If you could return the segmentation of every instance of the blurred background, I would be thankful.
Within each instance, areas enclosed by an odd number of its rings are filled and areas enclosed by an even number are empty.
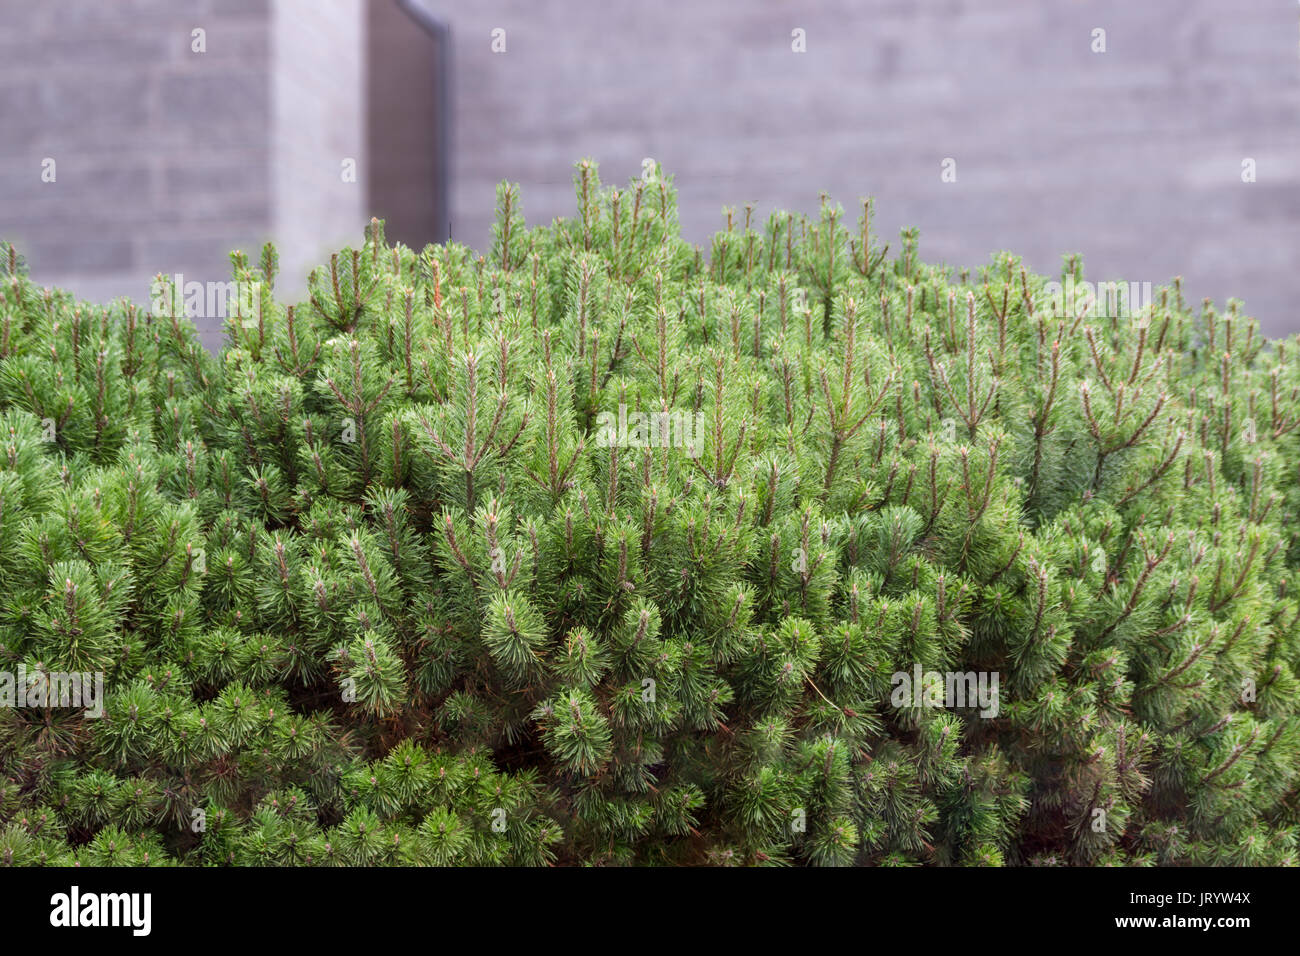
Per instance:
[[[155,273],[214,283],[229,277],[228,251],[275,239],[281,250],[284,295],[297,296],[309,268],[345,242],[358,242],[369,215],[389,220],[388,238],[418,247],[448,237],[481,249],[489,240],[496,182],[519,181],[530,224],[573,214],[572,162],[587,155],[599,161],[605,183],[623,184],[651,157],[676,178],[685,237],[703,245],[724,223],[722,207],[753,203],[760,222],[774,209],[814,211],[824,190],[856,220],[860,196],[876,196],[875,232],[898,245],[899,228],[919,226],[923,259],[977,267],[1001,249],[1023,254],[1037,271],[1058,274],[1062,254],[1082,253],[1090,279],[1162,284],[1181,274],[1190,299],[1238,297],[1271,335],[1300,331],[1300,268],[1300,6],[1290,0],[710,0],[515,0],[0,0],[0,237],[17,243],[34,278],[101,302],[124,294],[145,303]],[[219,346],[221,317],[198,314],[207,345]]]

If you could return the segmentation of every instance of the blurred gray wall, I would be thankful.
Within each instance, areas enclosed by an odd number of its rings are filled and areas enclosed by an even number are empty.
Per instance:
[[[876,230],[895,243],[900,227],[918,225],[925,259],[977,266],[999,249],[1022,253],[1039,271],[1054,272],[1063,253],[1083,253],[1090,278],[1159,284],[1181,274],[1192,299],[1239,297],[1273,334],[1300,330],[1294,299],[1300,288],[1300,7],[1290,0],[663,0],[651,3],[592,0],[415,0],[450,24],[453,37],[451,223],[452,237],[481,249],[488,241],[496,182],[505,178],[522,183],[525,213],[534,224],[573,213],[572,162],[585,155],[598,159],[605,182],[624,184],[650,156],[676,177],[686,238],[706,246],[725,206],[814,211],[824,189],[855,218],[859,196],[876,196]],[[39,281],[69,285],[87,297],[144,296],[158,271],[215,280],[226,276],[228,249],[279,240],[289,293],[330,246],[357,240],[370,213],[394,219],[395,237],[415,246],[435,236],[430,192],[433,56],[427,36],[386,0],[0,0],[0,237],[17,239]],[[57,183],[41,182],[42,159],[57,159]],[[207,29],[206,54],[190,51],[194,27]],[[340,163],[356,160],[357,182],[342,181]],[[941,182],[941,163],[955,160],[956,182]],[[1245,159],[1255,161],[1256,182],[1241,181]],[[792,50],[795,30],[803,31],[806,53]],[[1105,30],[1105,52],[1094,52],[1096,29]]]
[[[100,301],[123,295],[147,303],[154,274],[182,275],[185,282],[218,283],[230,276],[229,251],[240,247],[254,259],[263,241],[276,239],[289,292],[328,250],[359,235],[365,219],[364,0],[49,0],[0,0],[0,238],[16,242],[36,280]],[[221,317],[202,313],[197,319],[206,345],[219,346]],[[347,182],[342,164],[351,159],[358,176]]]
[[[724,222],[719,210],[753,201],[761,218],[778,207],[814,212],[824,189],[856,219],[859,196],[876,196],[877,228],[897,247],[900,227],[919,226],[922,258],[960,265],[982,265],[999,249],[1023,254],[1037,270],[1057,275],[1063,253],[1082,253],[1091,278],[1161,284],[1180,274],[1192,299],[1239,297],[1274,335],[1300,328],[1300,7],[1292,0],[669,0],[615,4],[598,0],[425,2],[453,23],[456,65],[453,234],[475,247],[487,241],[496,181],[519,181],[530,223],[574,213],[570,164],[583,155],[600,160],[602,180],[622,185],[652,156],[676,177],[685,236],[702,245]],[[1255,159],[1257,182],[1242,183],[1242,161]],[[943,159],[956,160],[956,182],[941,182]],[[505,29],[506,52],[492,52],[492,30]],[[805,30],[806,53],[792,52],[794,29]],[[1093,53],[1095,28],[1105,29],[1106,52]]]

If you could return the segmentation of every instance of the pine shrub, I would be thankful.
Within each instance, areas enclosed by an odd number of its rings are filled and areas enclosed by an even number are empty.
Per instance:
[[[528,228],[516,185],[500,186],[492,248],[389,246],[379,222],[311,275],[306,300],[288,308],[275,298],[276,250],[231,255],[238,295],[218,356],[203,349],[177,286],[149,305],[94,306],[32,283],[12,246],[0,265],[0,862],[19,865],[756,865],[1271,865],[1295,862],[1299,749],[1294,521],[1299,499],[1300,372],[1295,341],[1267,341],[1237,303],[1191,308],[1176,281],[1143,306],[1061,294],[1004,252],[976,271],[922,264],[913,230],[894,255],[870,231],[870,201],[855,225],[828,199],[816,215],[732,213],[705,251],[680,239],[673,182],[657,168],[622,189],[605,188],[587,160],[575,166],[576,216]],[[102,674],[100,717],[38,692],[59,675]],[[1059,283],[1083,282],[1080,259],[1067,257]]]

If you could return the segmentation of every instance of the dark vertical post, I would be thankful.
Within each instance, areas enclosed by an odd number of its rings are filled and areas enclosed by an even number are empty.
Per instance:
[[[397,0],[402,9],[431,36],[434,42],[435,74],[435,115],[433,119],[436,141],[436,151],[432,182],[434,214],[433,241],[441,243],[448,241],[451,233],[450,188],[452,81],[453,74],[451,33],[449,24],[429,11],[420,0]]]

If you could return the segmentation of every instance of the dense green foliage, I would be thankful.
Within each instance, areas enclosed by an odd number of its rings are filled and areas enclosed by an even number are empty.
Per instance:
[[[588,160],[575,169],[578,215],[539,229],[525,226],[516,186],[502,185],[492,249],[388,247],[379,223],[311,276],[308,300],[288,309],[274,298],[276,252],[231,256],[243,296],[217,357],[202,349],[178,288],[150,307],[89,305],[33,284],[7,246],[0,279],[0,671],[104,672],[103,718],[65,707],[0,707],[0,862],[61,864],[1279,864],[1296,860],[1298,737],[1294,518],[1299,502],[1300,369],[1295,342],[1266,342],[1237,306],[1189,308],[1176,284],[1139,309],[1057,299],[1010,254],[974,272],[921,264],[913,231],[895,257],[869,233],[869,202],[856,228],[828,201],[816,217],[732,218],[705,251],[679,239],[672,183],[657,169],[622,190],[604,188]],[[921,670],[998,675],[997,713],[893,699],[893,675]],[[620,408],[700,422],[698,445],[607,439]]]

